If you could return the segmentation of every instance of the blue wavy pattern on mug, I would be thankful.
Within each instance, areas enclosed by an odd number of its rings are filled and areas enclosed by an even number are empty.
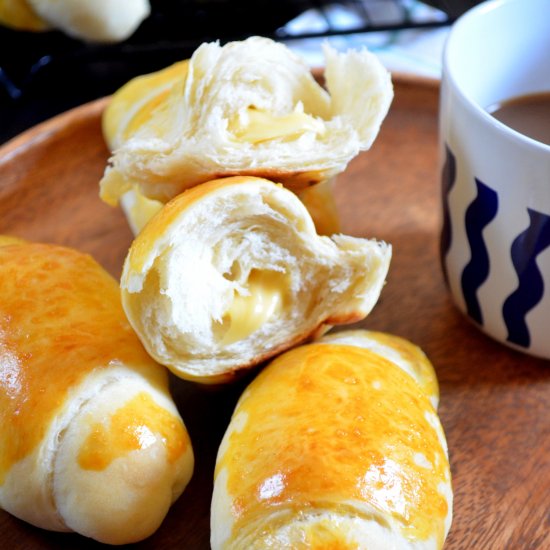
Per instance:
[[[455,158],[447,144],[445,147],[445,160],[441,175],[442,189],[442,226],[440,242],[440,258],[441,266],[445,281],[448,282],[448,277],[445,259],[451,246],[452,238],[452,231],[449,206],[449,195],[456,181],[456,163]]]
[[[471,253],[471,259],[462,272],[461,281],[462,290],[466,305],[468,315],[478,323],[483,325],[483,316],[477,296],[478,289],[488,277],[490,265],[487,249],[482,234],[483,229],[494,219],[498,210],[498,197],[496,192],[476,178],[477,196],[466,210],[465,219],[466,231]]]
[[[528,208],[530,222],[528,228],[516,237],[511,247],[511,259],[519,279],[518,287],[504,302],[502,310],[503,317],[508,331],[507,341],[525,347],[529,347],[531,340],[526,318],[527,313],[540,302],[544,294],[544,279],[536,263],[536,257],[544,250],[550,246],[550,216]]]

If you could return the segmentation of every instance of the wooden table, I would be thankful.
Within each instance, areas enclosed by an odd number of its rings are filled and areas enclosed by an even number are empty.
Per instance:
[[[337,202],[347,234],[386,240],[394,245],[394,254],[388,281],[377,307],[360,326],[391,332],[412,340],[424,349],[436,367],[441,389],[440,415],[448,438],[455,496],[453,525],[445,549],[550,549],[550,364],[507,349],[482,334],[455,309],[444,286],[439,264],[438,235],[440,222],[437,141],[438,88],[433,83],[402,79],[395,80],[396,96],[389,115],[373,148],[352,161],[337,183]],[[67,113],[18,137],[0,149],[0,232],[68,245],[89,252],[117,278],[132,236],[121,213],[99,202],[96,189],[108,155],[100,133],[100,115],[106,101],[101,100]],[[247,380],[222,389],[205,389],[173,378],[174,396],[191,435],[197,459],[194,478],[155,535],[134,547],[202,549],[209,548],[209,510],[215,453],[234,405]],[[73,534],[45,533],[0,511],[0,547],[13,550],[25,548],[94,548],[101,545]]]

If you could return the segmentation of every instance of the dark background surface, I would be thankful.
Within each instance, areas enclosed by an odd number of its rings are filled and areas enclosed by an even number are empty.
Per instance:
[[[72,39],[58,31],[38,33],[16,31],[0,26],[0,143],[41,121],[80,104],[110,94],[132,77],[157,70],[179,60],[189,57],[201,42],[219,40],[223,43],[232,40],[242,39],[253,34],[267,36],[282,40],[286,38],[283,28],[285,24],[308,9],[324,10],[335,1],[317,0],[151,0],[152,13],[130,38],[118,44],[91,44]],[[454,18],[477,2],[473,0],[429,0],[425,2],[444,11],[448,19],[429,23],[414,21],[409,16],[406,2],[402,0],[348,0],[344,3],[364,16],[363,27],[351,29],[358,32],[450,24]],[[378,22],[369,17],[371,7],[384,2],[394,3],[403,16],[390,22]],[[328,29],[320,33],[303,34],[298,36],[326,36],[352,31],[332,28],[327,16]]]

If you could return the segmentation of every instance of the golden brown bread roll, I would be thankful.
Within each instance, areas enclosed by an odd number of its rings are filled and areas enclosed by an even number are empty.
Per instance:
[[[165,202],[190,187],[218,177],[236,175],[253,175],[275,180],[296,191],[325,180],[343,171],[349,161],[361,151],[370,147],[389,108],[393,95],[390,76],[375,56],[366,50],[338,53],[329,46],[325,47],[327,92],[315,80],[306,64],[282,44],[262,37],[251,37],[241,42],[232,42],[222,47],[216,43],[203,43],[190,58],[184,77],[172,86],[169,97],[154,109],[140,127],[123,144],[110,133],[106,139],[117,146],[101,181],[101,197],[110,204],[117,204],[123,195],[135,188],[147,198]]]
[[[364,318],[374,306],[382,289],[389,266],[392,247],[382,242],[340,235],[329,238],[317,235],[310,215],[296,195],[282,186],[261,178],[234,177],[214,180],[188,190],[169,202],[146,226],[133,242],[125,262],[121,282],[123,307],[130,322],[151,355],[179,376],[203,382],[220,382],[228,380],[239,370],[256,365],[262,361],[324,331],[327,325],[350,323]]]
[[[418,550],[442,548],[451,523],[452,509],[452,489],[446,442],[437,414],[416,380],[391,361],[367,349],[346,344],[312,343],[284,353],[267,366],[246,389],[238,403],[218,452],[211,512],[211,545],[213,550],[292,549],[331,548],[377,550],[399,549]]]
[[[110,544],[130,543],[147,537],[158,528],[173,501],[179,496],[188,482],[193,468],[193,453],[186,429],[168,392],[167,371],[148,356],[124,316],[117,283],[89,256],[63,247],[19,242],[3,237],[0,241],[0,506],[17,517],[45,529],[76,532]]]

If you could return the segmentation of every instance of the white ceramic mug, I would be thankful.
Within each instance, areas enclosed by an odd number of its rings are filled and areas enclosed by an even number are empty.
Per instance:
[[[453,25],[444,50],[440,108],[440,150],[442,183],[443,225],[441,239],[441,261],[447,284],[457,306],[485,332],[500,342],[539,357],[550,358],[550,147],[523,135],[504,125],[487,112],[487,107],[517,96],[550,90],[550,0],[489,0],[468,11]]]

